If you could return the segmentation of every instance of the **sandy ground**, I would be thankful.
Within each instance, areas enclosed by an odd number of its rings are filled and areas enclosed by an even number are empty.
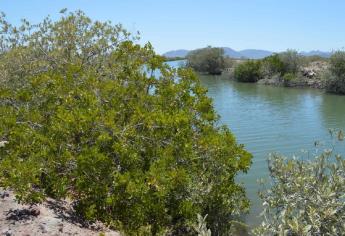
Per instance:
[[[5,191],[0,188],[0,235],[11,236],[13,235],[17,236],[64,235],[69,235],[98,236],[103,234],[109,236],[121,236],[118,232],[110,230],[100,223],[96,223],[90,224],[81,220],[73,214],[73,211],[67,202],[61,201],[56,201],[49,199],[42,204],[31,207],[27,205],[19,205],[14,199],[14,194],[10,191]]]

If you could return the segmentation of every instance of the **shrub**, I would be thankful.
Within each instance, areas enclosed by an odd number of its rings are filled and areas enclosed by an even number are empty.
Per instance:
[[[328,91],[336,93],[345,94],[345,52],[343,51],[338,51],[334,53],[333,53],[330,59],[330,68],[329,68],[331,75],[327,79],[326,86]]]
[[[224,50],[221,48],[217,48],[207,47],[205,48],[199,49],[191,51],[187,56],[187,65],[195,70],[199,72],[208,73],[212,75],[214,75],[221,74],[223,69],[232,62],[229,59],[224,57]]]
[[[259,61],[252,60],[248,60],[236,66],[234,72],[234,78],[239,81],[242,82],[256,82],[261,79],[262,79],[262,76],[260,68],[261,62]]]
[[[302,62],[302,65],[307,65],[314,62],[328,62],[329,60],[329,58],[318,55],[313,55],[311,56],[304,56],[300,58]]]
[[[275,54],[262,59],[262,63],[261,68],[263,76],[271,77],[272,76],[278,74],[283,75],[285,72],[285,68],[284,64],[281,60],[278,54]]]
[[[18,201],[26,203],[42,202],[47,196],[59,199],[68,197],[74,201],[76,208],[81,215],[92,220],[99,220],[124,229],[129,234],[155,235],[166,232],[190,232],[197,214],[208,215],[207,222],[209,228],[220,230],[237,213],[241,213],[249,207],[244,188],[234,182],[238,172],[248,170],[252,156],[241,145],[237,144],[234,137],[226,127],[216,126],[218,117],[206,92],[195,75],[188,69],[173,69],[166,65],[163,58],[155,54],[150,43],[143,46],[137,45],[120,25],[114,26],[109,23],[93,22],[81,12],[65,14],[58,22],[52,22],[49,18],[35,27],[25,21],[24,26],[17,29],[11,26],[2,17],[0,22],[5,30],[0,38],[2,49],[0,66],[3,82],[0,91],[0,185],[15,190]],[[157,69],[161,72],[159,77],[152,76]]]
[[[330,70],[335,76],[340,77],[345,77],[345,51],[338,51],[333,53],[330,59]]]
[[[284,66],[283,72],[286,73],[290,73],[295,74],[299,71],[301,63],[301,57],[299,56],[297,51],[293,50],[288,50],[284,52],[278,54],[280,59]]]
[[[287,159],[279,155],[273,155],[269,160],[269,165],[270,175],[272,180],[271,185],[264,189],[260,194],[263,201],[264,210],[263,213],[264,220],[261,226],[254,231],[256,235],[344,235],[345,229],[344,221],[345,217],[345,161],[340,155],[334,155],[333,150],[326,150],[312,160],[294,159]],[[338,132],[338,139],[343,140],[344,136],[342,132]]]
[[[288,86],[290,83],[291,82],[296,79],[296,75],[292,73],[287,73],[283,75],[283,82],[285,86]]]

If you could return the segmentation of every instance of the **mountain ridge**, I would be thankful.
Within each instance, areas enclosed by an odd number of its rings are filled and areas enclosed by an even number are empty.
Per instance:
[[[276,52],[271,51],[267,50],[255,49],[246,49],[237,51],[229,47],[222,47],[224,50],[224,54],[232,58],[238,59],[242,58],[253,59],[261,59],[265,57],[269,56]],[[189,52],[194,50],[179,49],[177,50],[172,50],[167,52],[162,55],[169,58],[176,57],[186,57]],[[318,56],[326,58],[330,57],[332,53],[330,52],[323,51],[317,50],[314,50],[310,51],[303,51],[299,52],[300,55],[307,56]]]

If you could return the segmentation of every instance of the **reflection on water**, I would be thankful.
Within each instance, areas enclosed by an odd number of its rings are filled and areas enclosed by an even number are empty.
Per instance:
[[[254,84],[238,83],[231,81],[224,76],[204,76],[200,75],[201,83],[208,88],[208,95],[213,98],[216,111],[221,115],[220,123],[228,125],[231,130],[236,136],[239,143],[243,143],[248,150],[254,155],[252,167],[248,174],[239,176],[239,180],[246,186],[247,193],[252,203],[251,212],[247,217],[247,223],[251,225],[257,224],[260,220],[258,216],[261,210],[261,204],[257,196],[258,186],[256,180],[260,178],[264,178],[268,176],[267,164],[266,161],[269,153],[278,152],[285,155],[301,154],[302,148],[314,152],[314,141],[329,141],[328,128],[338,128],[345,129],[345,96],[326,94],[318,90],[275,87]],[[345,153],[344,143],[343,146],[336,147],[338,152]]]

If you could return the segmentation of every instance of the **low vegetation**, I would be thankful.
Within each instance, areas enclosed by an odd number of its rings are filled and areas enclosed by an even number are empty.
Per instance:
[[[283,75],[286,73],[294,74],[296,75],[299,71],[301,67],[302,62],[302,58],[298,53],[297,51],[293,50],[288,50],[284,52],[278,54],[278,57],[281,62],[283,66],[281,71],[278,71]],[[280,69],[279,67],[276,69]]]
[[[327,81],[327,90],[330,92],[336,93],[345,94],[345,51],[338,51],[334,53],[333,54],[330,59],[330,66],[329,71],[330,69],[330,75]]]
[[[330,58],[310,57],[303,57],[293,50],[289,50],[282,53],[272,55],[260,60],[248,60],[244,62],[240,62],[235,65],[233,76],[237,81],[244,82],[259,82],[264,84],[268,84],[286,86],[313,87],[322,89],[326,89],[326,91],[339,94],[345,94],[345,51],[340,51],[334,52]]]
[[[328,149],[319,154],[313,159],[304,159],[293,158],[288,159],[279,155],[273,155],[269,160],[269,168],[271,179],[270,185],[264,186],[260,196],[262,198],[264,207],[263,216],[264,220],[259,228],[254,231],[256,235],[297,235],[301,236],[314,235],[344,235],[345,229],[345,210],[344,206],[345,196],[345,161],[340,155],[336,155],[332,149]],[[341,130],[337,134],[337,139],[341,141],[345,138]],[[335,134],[333,130],[332,134]]]
[[[213,75],[217,75],[221,74],[224,69],[230,67],[232,64],[232,60],[224,55],[224,51],[222,48],[218,48],[210,47],[211,46],[204,48],[191,51],[186,57],[187,61],[187,66],[193,68],[195,71],[203,73],[207,73]]]
[[[281,59],[278,53],[265,58],[262,60],[262,64],[260,69],[260,73],[261,71],[263,77],[269,77],[278,74],[284,74],[286,70],[284,63]]]
[[[288,50],[284,52],[274,54],[259,60],[234,60],[224,56],[223,48],[216,48],[208,47],[202,49],[194,50],[187,55],[187,65],[198,72],[212,74],[221,74],[226,68],[230,68],[229,75],[238,81],[255,83],[258,82],[265,84],[293,87],[312,87],[321,89],[325,89],[329,92],[340,94],[345,94],[345,51],[340,51],[334,52],[330,58],[324,58],[316,56],[305,57],[300,55],[296,50]]]
[[[259,60],[248,60],[242,63],[240,63],[235,67],[234,74],[235,79],[241,82],[257,82],[262,79],[276,77],[280,78],[284,78],[285,74],[293,75],[296,77],[300,67],[301,61],[300,57],[297,52],[292,50],[287,51],[279,54],[274,54],[263,59]]]
[[[171,61],[176,61],[185,60],[185,58],[183,57],[164,57],[163,55],[164,61],[168,62]]]
[[[259,61],[252,60],[248,60],[242,63],[237,66],[234,72],[234,78],[239,81],[244,82],[256,82],[262,78],[262,74],[260,70],[261,62]]]
[[[206,92],[193,72],[188,69],[172,69],[164,63],[164,59],[156,54],[149,43],[143,46],[135,43],[137,38],[132,36],[119,25],[113,25],[109,22],[95,22],[79,11],[67,14],[63,9],[61,19],[55,22],[48,18],[36,26],[24,20],[21,27],[13,27],[1,16],[0,59],[0,169],[0,186],[14,189],[18,201],[25,203],[40,203],[47,197],[71,199],[80,215],[91,220],[99,220],[133,235],[157,235],[161,234],[184,235],[195,234],[197,215],[208,215],[204,220],[215,235],[225,234],[230,228],[230,220],[248,209],[249,203],[243,187],[234,181],[238,173],[247,171],[251,163],[251,155],[238,143],[227,127],[217,125],[218,117]],[[210,73],[218,73],[221,66],[208,67]],[[218,56],[223,54],[220,50],[207,49]],[[219,59],[211,59],[210,64],[217,64]],[[160,71],[160,77],[155,77],[155,71]]]
[[[218,125],[219,118],[207,93],[194,73],[190,68],[175,69],[168,66],[164,58],[155,53],[150,43],[141,46],[137,43],[138,37],[130,34],[120,25],[114,25],[110,22],[93,21],[80,11],[68,13],[63,9],[59,21],[54,21],[49,17],[35,26],[24,20],[19,28],[7,23],[4,14],[0,18],[0,125],[0,187],[10,188],[14,191],[19,202],[33,204],[43,202],[48,196],[57,199],[70,199],[79,215],[91,221],[98,220],[123,231],[127,235],[230,235],[237,230],[232,225],[237,224],[247,229],[238,219],[240,215],[248,211],[249,204],[244,187],[235,181],[237,175],[249,169],[252,157],[236,139],[227,127]],[[312,159],[288,159],[279,155],[273,155],[269,161],[271,181],[260,194],[264,204],[263,223],[253,232],[258,235],[343,235],[345,216],[344,202],[345,160],[331,150],[326,150]],[[247,60],[238,64],[234,72],[235,79],[244,82],[255,82],[277,76],[288,85],[297,79],[305,60],[295,51],[288,51],[258,60]],[[200,73],[218,74],[232,65],[232,60],[224,56],[224,49],[209,47],[193,51],[187,57],[187,65]],[[345,93],[345,52],[340,51],[333,54],[329,62],[329,76],[326,80],[329,92]],[[345,136],[339,131],[336,138],[342,142]]]

